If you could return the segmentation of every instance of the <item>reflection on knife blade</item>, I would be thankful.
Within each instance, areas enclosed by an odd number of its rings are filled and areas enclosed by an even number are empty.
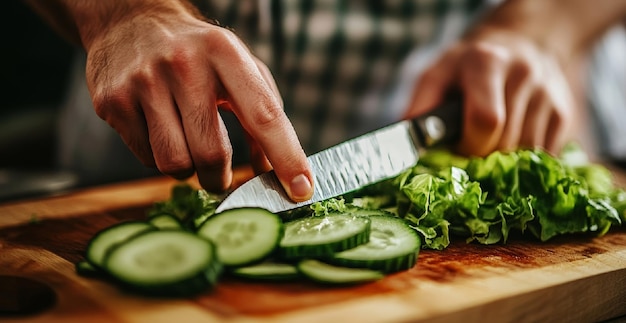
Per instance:
[[[315,190],[311,200],[295,203],[289,199],[273,171],[256,177],[245,183],[226,197],[217,209],[217,212],[240,207],[261,207],[276,213],[289,210],[348,193],[363,187],[398,175],[403,171],[416,164],[419,157],[419,150],[437,143],[455,141],[460,131],[460,99],[447,102],[429,114],[412,120],[404,120],[345,142],[310,156],[308,159],[314,174]]]

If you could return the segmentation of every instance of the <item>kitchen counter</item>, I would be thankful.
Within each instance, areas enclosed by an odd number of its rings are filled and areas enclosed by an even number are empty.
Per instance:
[[[38,295],[50,301],[36,313],[23,316],[0,317],[2,322],[221,322],[353,322],[414,321],[443,322],[599,321],[626,315],[626,226],[615,227],[603,237],[584,235],[561,237],[542,243],[530,237],[514,237],[506,244],[487,246],[456,241],[443,251],[421,250],[416,266],[410,270],[394,274],[374,283],[344,287],[322,286],[302,281],[282,283],[257,283],[224,278],[215,289],[193,298],[183,299],[151,299],[131,295],[104,281],[76,275],[74,264],[82,259],[87,242],[98,230],[123,220],[144,218],[146,210],[155,202],[169,198],[170,190],[176,181],[166,178],[154,178],[85,189],[56,196],[0,203],[0,276],[27,278],[51,288],[51,293]],[[618,185],[626,186],[626,173],[613,169]],[[241,182],[250,177],[250,170],[237,170],[236,181]],[[0,303],[18,302],[17,297],[0,294]],[[37,289],[29,285],[19,293]]]

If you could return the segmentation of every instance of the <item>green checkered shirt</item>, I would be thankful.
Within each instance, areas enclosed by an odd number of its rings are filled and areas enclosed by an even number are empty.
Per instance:
[[[435,0],[353,1],[245,0],[241,1],[212,1],[211,5],[199,6],[205,15],[232,29],[248,43],[254,53],[270,67],[282,94],[286,110],[306,151],[310,154],[354,136],[397,120],[406,107],[407,91],[398,90],[412,83],[421,66],[411,66],[411,62],[424,62],[426,53],[437,51],[444,44],[460,35],[485,5],[483,0]]]

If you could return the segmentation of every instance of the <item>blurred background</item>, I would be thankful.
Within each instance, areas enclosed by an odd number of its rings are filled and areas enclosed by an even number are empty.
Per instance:
[[[57,190],[71,186],[74,181],[71,174],[56,172],[56,156],[57,114],[66,94],[70,68],[76,48],[59,36],[21,1],[17,0],[4,1],[0,16],[3,26],[0,30],[3,44],[0,62],[2,66],[1,82],[2,100],[0,104],[0,200]]]

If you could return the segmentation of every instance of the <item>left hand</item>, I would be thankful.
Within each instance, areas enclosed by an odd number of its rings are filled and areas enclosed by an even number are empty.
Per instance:
[[[416,87],[405,117],[413,117],[427,112],[439,104],[450,89],[455,88],[462,92],[464,99],[462,136],[458,146],[458,152],[465,155],[484,156],[495,150],[509,150],[540,147],[554,153],[558,152],[571,137],[572,124],[574,119],[574,99],[558,58],[525,35],[493,26],[480,29],[466,36],[452,46],[431,66],[424,72]]]

